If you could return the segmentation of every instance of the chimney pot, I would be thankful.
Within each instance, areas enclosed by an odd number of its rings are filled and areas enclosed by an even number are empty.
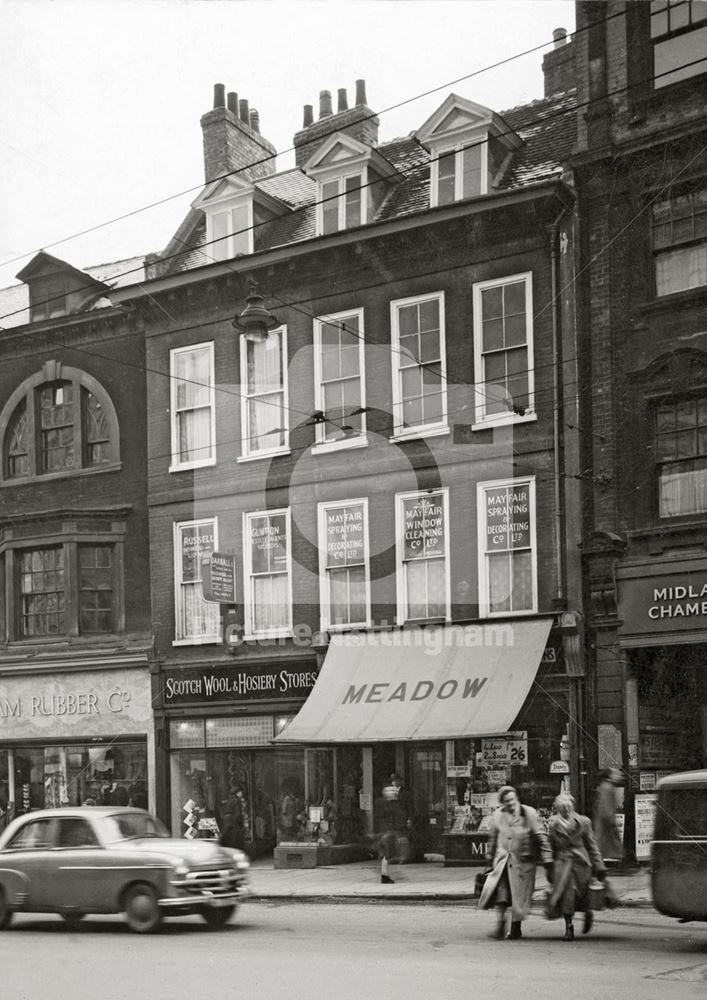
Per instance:
[[[229,92],[227,96],[227,104],[228,110],[232,112],[237,118],[239,114],[238,99],[238,94],[235,92]]]
[[[214,98],[213,105],[214,109],[221,107],[225,107],[225,85],[218,83],[214,85]]]
[[[362,79],[356,80],[356,105],[367,105],[366,88],[366,82]]]
[[[337,112],[342,112],[348,110],[347,92],[346,88],[338,88],[338,97]]]
[[[319,97],[320,105],[319,119],[321,119],[332,115],[332,103],[331,92],[327,90],[320,91]]]
[[[566,28],[557,28],[553,30],[554,48],[558,48],[567,44],[568,38],[568,34]]]
[[[310,103],[304,106],[303,113],[303,128],[306,128],[313,124],[313,107]]]
[[[249,108],[249,104],[247,99],[239,99],[239,114],[240,120],[249,125],[250,123]]]
[[[253,130],[258,133],[260,132],[259,113],[257,109],[250,109],[250,125]]]

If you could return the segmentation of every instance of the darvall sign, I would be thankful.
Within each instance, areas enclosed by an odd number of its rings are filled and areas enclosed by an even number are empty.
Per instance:
[[[707,628],[707,569],[693,572],[688,569],[684,572],[643,577],[619,578],[619,615],[623,622],[622,632],[630,634],[670,632],[693,630],[697,628]]]
[[[259,665],[240,668],[229,666],[208,666],[167,671],[163,675],[162,689],[163,705],[168,706],[173,705],[261,700],[272,700],[304,697],[309,694],[317,678],[317,671],[310,668]]]

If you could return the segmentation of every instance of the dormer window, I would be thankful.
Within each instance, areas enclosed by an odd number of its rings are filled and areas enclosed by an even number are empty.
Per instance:
[[[208,261],[228,260],[240,255],[253,253],[257,247],[257,232],[260,225],[290,210],[282,202],[261,190],[257,185],[238,176],[231,176],[214,181],[207,186],[192,204],[192,208],[202,211],[206,217],[206,244],[203,251]]]
[[[478,143],[468,147],[459,146],[440,153],[436,161],[436,189],[437,195],[436,204],[443,205],[466,198],[473,197],[487,193],[483,184],[484,146]]]
[[[30,322],[45,322],[89,309],[99,298],[107,296],[110,288],[103,282],[44,251],[39,251],[25,267],[16,275],[18,279],[27,285],[29,291],[30,313]]]
[[[337,133],[322,144],[304,167],[305,172],[317,182],[317,235],[326,235],[363,225],[373,220],[388,190],[388,179],[396,174],[395,168],[374,148],[344,133]]]
[[[521,141],[493,111],[452,94],[416,133],[416,137],[431,153],[430,203],[432,207],[450,204],[464,199],[486,195],[499,183],[511,153],[520,146]]]
[[[364,194],[362,187],[362,175],[359,173],[340,177],[321,184],[321,234],[326,234],[360,225],[362,217],[362,202]]]

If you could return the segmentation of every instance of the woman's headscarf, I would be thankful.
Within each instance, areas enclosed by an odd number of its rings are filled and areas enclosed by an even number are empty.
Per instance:
[[[556,814],[556,821],[563,829],[568,830],[574,826],[576,820],[575,807],[575,800],[573,796],[566,791],[557,795],[554,801],[554,806]]]

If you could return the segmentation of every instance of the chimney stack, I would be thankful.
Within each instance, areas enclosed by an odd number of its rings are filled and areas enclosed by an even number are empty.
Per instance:
[[[327,90],[320,91],[319,99],[319,119],[314,123],[312,105],[304,105],[303,128],[294,135],[295,158],[297,167],[302,167],[329,136],[337,132],[342,132],[361,142],[373,147],[377,146],[379,119],[366,104],[366,86],[364,80],[356,80],[356,107],[349,108],[346,88],[338,88],[337,112],[333,115],[331,91]]]
[[[255,110],[249,111],[249,101],[239,98],[237,92],[229,91],[227,98],[224,84],[215,84],[214,89],[214,108],[201,117],[203,139],[205,178],[207,183],[221,176],[237,172],[240,177],[251,182],[273,174],[276,169],[276,148],[260,134],[259,113]]]
[[[576,85],[575,52],[574,40],[568,36],[566,29],[558,28],[553,31],[553,48],[544,55],[542,65],[544,80],[544,97],[548,97],[574,89]]]
[[[321,90],[319,97],[319,119],[331,116],[333,112],[332,103],[331,92],[327,90]]]

